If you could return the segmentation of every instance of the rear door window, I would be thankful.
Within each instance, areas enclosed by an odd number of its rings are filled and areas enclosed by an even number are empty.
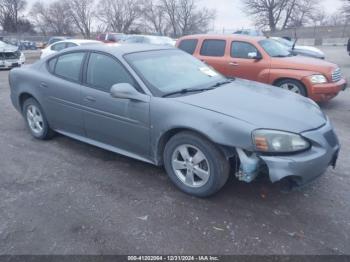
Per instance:
[[[189,39],[187,40],[182,40],[179,45],[179,49],[180,49],[192,55],[193,55],[197,46],[198,42],[198,40],[196,39]]]
[[[225,55],[226,41],[224,40],[216,40],[212,39],[214,40],[204,40],[201,48],[200,55],[205,56],[222,57]]]
[[[59,76],[71,81],[78,82],[80,79],[80,75],[82,63],[84,59],[85,53],[83,52],[78,52],[76,53],[71,53],[59,56],[56,64],[54,73],[58,76]]]
[[[231,47],[231,57],[235,58],[250,59],[249,57],[249,53],[259,53],[256,47],[249,43],[245,42],[233,41]]]

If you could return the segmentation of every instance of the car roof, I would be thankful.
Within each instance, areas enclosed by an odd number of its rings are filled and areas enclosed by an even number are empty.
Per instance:
[[[229,35],[219,34],[199,34],[197,35],[193,35],[185,36],[179,39],[179,41],[189,39],[196,39],[203,40],[208,39],[227,40],[245,41],[250,42],[257,42],[261,40],[268,39],[265,37],[260,37],[244,35],[233,34]]]
[[[134,35],[128,35],[131,37],[143,37],[158,38],[170,38],[167,36],[153,35],[148,35],[136,34]]]
[[[68,43],[74,43],[80,45],[78,44],[91,43],[95,43],[97,44],[102,42],[95,40],[78,39],[65,39],[65,40],[53,43],[53,44],[64,43],[70,42]]]
[[[53,39],[66,39],[69,37],[61,36],[54,36],[50,38],[50,40]]]
[[[124,55],[127,54],[134,53],[151,51],[164,50],[178,50],[177,48],[169,46],[160,46],[147,44],[143,44],[121,45],[115,45],[99,44],[97,45],[92,45],[75,47],[67,49],[64,50],[66,51],[61,51],[61,54],[67,52],[74,50],[76,51],[80,50],[85,51],[83,50],[88,50],[99,51],[109,53],[119,57]]]

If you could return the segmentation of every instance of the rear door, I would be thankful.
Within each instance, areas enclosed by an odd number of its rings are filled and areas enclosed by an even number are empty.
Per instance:
[[[223,74],[224,76],[227,73],[228,61],[229,58],[226,53],[226,48],[227,42],[226,40],[218,39],[205,39],[202,43],[198,55],[196,55],[200,60],[206,63],[211,66],[217,71]]]
[[[270,63],[268,59],[262,55],[256,47],[251,43],[246,42],[242,41],[232,41],[230,49],[230,60],[226,69],[225,75],[229,76],[242,78],[244,79],[268,83]],[[249,53],[255,53],[262,58],[260,59],[253,59],[249,57]]]
[[[110,93],[110,89],[114,84],[123,83],[129,83],[138,90],[138,84],[119,61],[115,57],[102,53],[92,52],[87,62],[87,66],[85,76],[85,86],[82,91],[84,110],[84,120],[87,136],[91,139],[117,148],[129,152],[146,157],[149,156],[150,126],[149,103],[143,102],[133,101],[126,99],[113,98]]]
[[[52,128],[72,134],[83,136],[85,134],[81,106],[81,92],[82,88],[81,83],[81,70],[86,54],[85,52],[73,52],[57,56],[48,62],[47,67],[51,74],[46,74],[39,86],[44,90],[45,96],[45,112]]]

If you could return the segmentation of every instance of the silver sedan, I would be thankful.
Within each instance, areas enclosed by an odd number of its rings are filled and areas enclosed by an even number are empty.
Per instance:
[[[226,183],[231,172],[239,180],[250,183],[263,173],[268,174],[272,182],[287,179],[298,185],[309,182],[323,174],[329,166],[335,166],[340,147],[337,137],[329,120],[315,103],[308,99],[278,88],[238,79],[227,79],[197,59],[179,50],[169,47],[150,46],[134,44],[116,47],[110,46],[92,46],[71,48],[24,68],[11,70],[10,75],[11,97],[13,104],[24,117],[31,133],[36,139],[50,139],[56,132],[87,143],[121,154],[157,165],[164,166],[170,178],[179,189],[194,196],[207,197],[219,191]]]

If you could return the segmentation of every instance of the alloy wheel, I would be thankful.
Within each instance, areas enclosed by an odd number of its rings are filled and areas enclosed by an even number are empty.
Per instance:
[[[181,182],[187,186],[192,188],[196,188],[204,186],[209,180],[210,176],[210,167],[207,158],[203,152],[199,149],[191,145],[181,145],[176,148],[173,154],[171,163],[174,171],[176,175]]]
[[[293,92],[297,94],[301,94],[301,92],[298,86],[292,83],[286,83],[280,86],[283,89]]]
[[[43,117],[39,109],[34,105],[30,105],[27,108],[27,110],[26,114],[28,123],[31,130],[34,134],[40,134],[43,132],[44,128],[44,122]]]

